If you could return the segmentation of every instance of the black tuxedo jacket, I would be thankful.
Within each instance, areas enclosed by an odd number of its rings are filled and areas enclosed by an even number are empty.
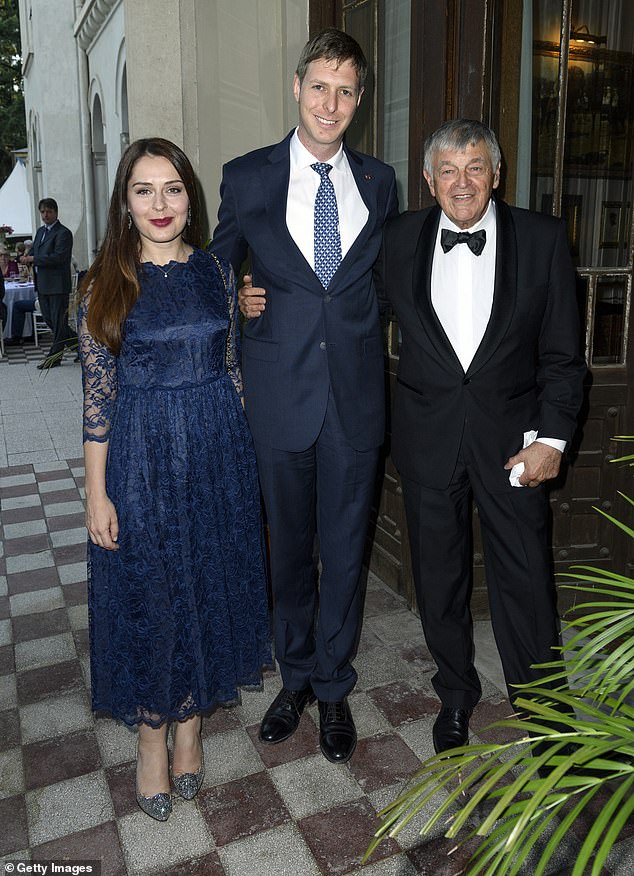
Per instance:
[[[392,459],[402,475],[430,488],[447,488],[455,466],[463,434],[468,432],[480,474],[490,491],[512,490],[504,464],[522,448],[524,431],[537,430],[541,436],[571,441],[582,399],[586,366],[582,357],[574,272],[568,249],[564,223],[556,218],[511,207],[497,200],[497,248],[493,307],[485,335],[466,374],[437,317],[431,301],[431,269],[441,209],[437,206],[421,211],[405,213],[386,224],[381,254],[375,270],[378,295],[388,297],[397,315],[402,341],[393,405],[392,430]]]
[[[73,242],[73,237],[70,230],[57,221],[44,237],[45,226],[41,226],[36,233],[30,253],[34,258],[34,267],[35,286],[39,295],[57,295],[70,294],[72,286],[71,279],[71,262]]]
[[[242,346],[242,363],[246,413],[254,438],[265,445],[288,451],[303,451],[316,440],[324,418],[329,392],[333,393],[344,434],[357,451],[380,446],[384,437],[383,343],[372,271],[381,243],[381,232],[386,219],[398,213],[394,171],[381,161],[344,147],[357,187],[368,210],[369,218],[325,290],[292,238],[285,223],[290,169],[289,144],[292,132],[281,143],[251,152],[225,165],[220,192],[222,200],[210,249],[229,260],[236,273],[249,253],[254,285],[268,290],[265,313],[244,323]]]

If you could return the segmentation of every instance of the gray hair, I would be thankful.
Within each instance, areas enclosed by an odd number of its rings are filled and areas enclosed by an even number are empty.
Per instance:
[[[501,162],[501,151],[495,134],[489,127],[478,121],[466,119],[459,119],[446,122],[430,135],[424,143],[424,170],[431,178],[433,174],[433,156],[436,152],[448,150],[465,151],[468,146],[474,146],[483,141],[488,151],[494,172]]]

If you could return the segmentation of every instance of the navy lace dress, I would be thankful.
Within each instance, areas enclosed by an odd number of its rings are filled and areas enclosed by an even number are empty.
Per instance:
[[[239,686],[260,686],[262,667],[271,662],[259,493],[254,451],[240,400],[241,389],[237,347],[235,283],[228,265],[197,249],[186,263],[171,262],[163,268],[147,263],[140,268],[141,293],[124,326],[124,340],[117,358],[92,338],[86,326],[90,293],[80,309],[80,344],[84,384],[84,440],[109,442],[106,475],[107,491],[116,508],[120,530],[118,551],[107,551],[89,542],[89,618],[93,707],[133,725],[142,721],[156,727],[166,719],[178,719],[237,700]]]

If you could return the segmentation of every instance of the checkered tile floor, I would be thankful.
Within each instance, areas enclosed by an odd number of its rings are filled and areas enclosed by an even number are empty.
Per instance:
[[[370,876],[403,876],[456,874],[466,862],[464,849],[447,858],[451,843],[438,834],[423,843],[413,827],[381,846],[365,868],[359,862],[377,825],[376,812],[393,797],[421,760],[431,754],[431,728],[438,705],[429,682],[434,668],[424,648],[418,620],[390,590],[371,574],[368,584],[364,627],[356,663],[360,681],[350,700],[359,731],[359,744],[349,765],[331,766],[319,753],[316,707],[305,713],[295,737],[279,746],[262,746],[257,739],[258,720],[281,685],[276,673],[267,674],[262,693],[245,693],[240,707],[219,711],[203,723],[207,774],[202,791],[193,803],[176,799],[173,815],[165,825],[152,821],[139,810],[134,799],[134,733],[110,720],[95,720],[90,712],[82,459],[0,468],[0,494],[4,549],[0,568],[0,860],[102,859],[104,874],[171,874],[175,876],[341,876],[358,872]],[[498,688],[484,678],[484,696],[471,721],[475,739],[488,737],[481,729],[510,710]],[[633,872],[634,830],[615,849],[604,872],[624,876]],[[569,874],[565,859],[583,837],[581,823],[570,834],[552,873]]]

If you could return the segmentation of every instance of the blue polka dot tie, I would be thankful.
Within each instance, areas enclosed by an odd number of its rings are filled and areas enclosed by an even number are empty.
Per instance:
[[[319,175],[321,179],[316,195],[314,209],[314,270],[324,288],[328,288],[331,280],[339,266],[342,256],[339,229],[339,221],[336,197],[333,184],[329,177],[332,165],[318,162],[310,166]]]

